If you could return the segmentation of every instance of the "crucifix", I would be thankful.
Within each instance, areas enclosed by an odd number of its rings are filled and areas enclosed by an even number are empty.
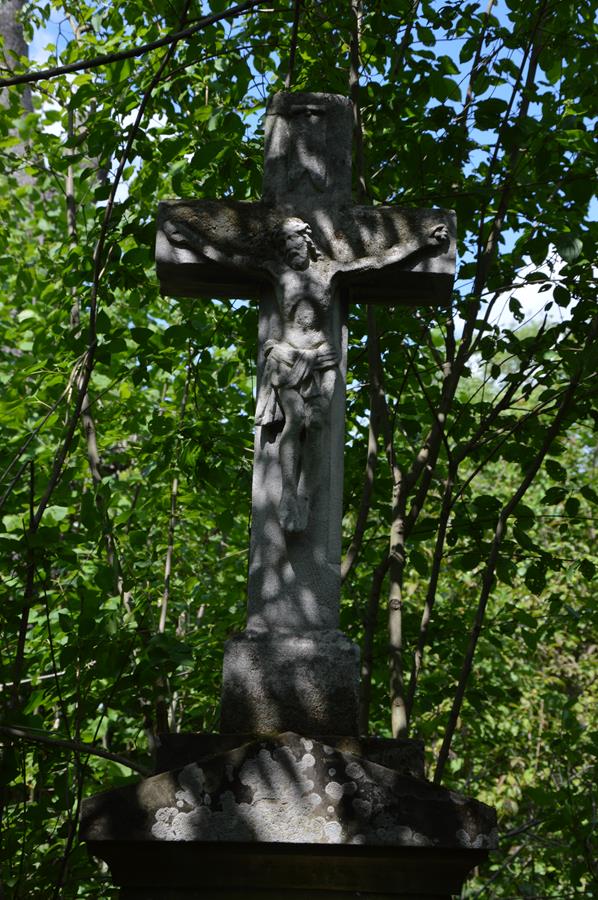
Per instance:
[[[356,734],[359,667],[357,649],[339,630],[341,536],[348,303],[357,302],[447,304],[452,287],[455,261],[455,218],[453,212],[351,204],[351,101],[330,94],[280,93],[271,98],[266,115],[263,199],[253,203],[228,200],[167,201],[160,204],[156,250],[157,269],[163,294],[179,297],[259,299],[258,367],[247,630],[226,642],[220,730],[240,734],[292,730],[306,734]]]

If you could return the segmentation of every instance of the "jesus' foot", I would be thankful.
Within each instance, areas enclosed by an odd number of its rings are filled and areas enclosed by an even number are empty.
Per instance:
[[[283,490],[278,513],[281,526],[285,532],[292,533],[300,533],[306,530],[308,519],[308,515],[309,511],[307,498],[298,496],[294,492]]]

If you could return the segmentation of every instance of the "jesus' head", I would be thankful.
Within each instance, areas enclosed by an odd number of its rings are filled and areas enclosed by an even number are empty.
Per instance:
[[[317,249],[313,240],[311,229],[308,223],[297,217],[289,217],[284,219],[277,234],[277,246],[287,265],[296,270],[303,270],[308,267],[311,259],[317,259],[318,255]]]

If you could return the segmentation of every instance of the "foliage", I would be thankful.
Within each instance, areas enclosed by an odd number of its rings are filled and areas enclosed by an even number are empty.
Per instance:
[[[590,842],[596,814],[591,795],[596,614],[591,595],[596,559],[596,309],[592,267],[595,226],[589,215],[592,186],[592,4],[520,0],[495,6],[403,0],[357,4],[324,1],[301,4],[292,88],[347,93],[351,43],[358,41],[364,175],[369,202],[454,207],[460,227],[458,281],[451,308],[352,309],[345,487],[346,549],[343,626],[365,649],[364,718],[377,733],[409,733],[426,741],[431,773],[447,783],[498,806],[503,846],[487,872],[465,890],[468,897],[591,897],[597,892]],[[2,504],[1,694],[4,728],[24,728],[30,739],[3,732],[3,880],[5,896],[112,896],[105,875],[75,842],[80,797],[139,777],[120,757],[148,766],[157,730],[216,730],[221,654],[226,635],[243,626],[249,519],[256,310],[245,302],[175,301],[160,296],[151,263],[156,203],[169,196],[254,198],[260,194],[263,107],[287,77],[294,5],[289,1],[203,27],[186,41],[32,86],[33,112],[20,105],[26,87],[11,87],[0,113],[4,172],[0,175]],[[198,1],[70,5],[68,10],[32,0],[22,18],[26,36],[61,19],[48,65],[69,63],[151,42],[199,19]],[[365,457],[376,471],[371,498],[364,486]],[[526,319],[529,291],[535,291],[540,314]],[[35,735],[60,737],[73,747],[38,743]],[[93,744],[114,755],[110,761],[80,748]],[[389,714],[389,626],[392,722]],[[378,613],[388,593],[388,617]]]

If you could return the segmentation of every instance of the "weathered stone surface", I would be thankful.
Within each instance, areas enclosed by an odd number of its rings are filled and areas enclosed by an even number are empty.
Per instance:
[[[497,846],[495,812],[483,804],[425,782],[401,776],[391,770],[319,742],[290,734],[267,738],[142,781],[138,785],[117,789],[84,801],[80,836],[86,841],[227,842],[247,842],[301,844],[324,844],[461,849],[488,849]]]
[[[316,451],[318,460],[317,491],[310,487],[309,501],[305,503],[309,527],[301,532],[286,531],[281,522],[280,508],[284,490],[284,479],[279,460],[283,429],[275,424],[256,425],[252,494],[252,522],[248,587],[248,629],[253,630],[285,630],[300,634],[308,631],[337,629],[339,624],[343,454],[344,434],[344,408],[347,332],[344,311],[338,304],[332,308],[330,325],[335,336],[332,342],[338,351],[338,363],[332,374],[334,380],[326,417],[322,421]],[[263,395],[263,375],[266,365],[265,348],[282,333],[278,304],[274,295],[266,291],[260,305],[258,367],[258,396]],[[308,493],[301,475],[296,487],[298,498]]]
[[[370,267],[361,274],[352,272],[343,285],[352,302],[373,302],[389,304],[443,305],[449,302],[455,270],[456,222],[454,211],[440,209],[405,209],[389,206],[341,206],[316,213],[305,212],[302,216],[309,224],[315,243],[329,259],[348,264],[365,257],[384,256],[393,246],[424,242],[424,236],[437,224],[446,224],[449,232],[449,242],[378,269]],[[187,228],[204,236],[205,244],[219,247],[223,255],[255,256],[258,261],[272,254],[273,235],[279,233],[284,220],[289,214],[287,207],[273,207],[263,201],[249,202],[224,200],[171,200],[161,202],[158,209],[156,246],[155,250],[157,273],[163,294],[179,297],[235,297],[259,298],[271,282],[267,270],[256,264],[244,271],[219,263],[190,246],[172,242],[169,236],[173,229]]]
[[[267,339],[260,341],[263,353],[257,397],[256,425],[266,428],[280,426],[280,441],[273,440],[281,485],[276,497],[277,516],[283,533],[305,533],[313,516],[313,505],[322,482],[328,481],[322,470],[330,456],[321,452],[338,430],[343,438],[343,417],[334,416],[335,407],[344,411],[344,388],[345,358],[339,309],[344,284],[349,285],[352,277],[366,276],[413,257],[434,257],[445,252],[451,243],[447,217],[439,210],[420,221],[417,233],[403,234],[397,243],[384,247],[388,236],[379,228],[373,230],[373,255],[364,255],[363,241],[358,255],[338,254],[343,249],[340,232],[319,241],[310,223],[317,216],[278,215],[278,221],[268,229],[267,238],[246,240],[246,253],[241,253],[230,241],[232,206],[218,207],[225,224],[221,243],[212,220],[205,221],[205,211],[176,206],[161,224],[160,234],[173,249],[191,252],[239,274],[253,273],[269,282],[275,300]],[[327,546],[315,544],[311,527],[309,547],[327,559]],[[301,203],[306,203],[306,192],[301,192]]]
[[[339,631],[308,631],[303,634],[248,630],[226,641],[224,660],[220,730],[224,733],[273,733],[296,729],[305,734],[358,735],[359,650]]]
[[[358,737],[335,735],[316,735],[312,739],[344,752],[359,756],[390,769],[401,775],[424,780],[424,744],[421,740],[371,737]],[[165,733],[158,736],[155,763],[156,774],[180,768],[205,757],[216,755],[234,749],[240,745],[252,743],[260,739],[260,735],[252,734],[241,735],[237,734],[199,733],[195,734],[175,733]]]
[[[263,201],[252,204],[230,201],[171,201],[160,205],[156,253],[162,292],[177,296],[260,297],[258,376],[247,631],[229,640],[225,652],[220,741],[194,753],[195,740],[165,748],[170,769],[134,785],[107,792],[83,802],[81,835],[93,853],[106,860],[125,900],[180,900],[184,897],[316,900],[325,896],[447,900],[495,841],[495,813],[483,805],[423,781],[423,750],[409,742],[368,743],[357,738],[358,650],[338,629],[339,620],[343,458],[348,302],[442,304],[449,301],[455,265],[455,217],[451,211],[351,206],[351,108],[348,99],[326,94],[276,94],[267,111]],[[239,735],[287,730],[337,737],[320,740],[291,734],[261,737],[238,747]]]
[[[265,123],[265,156],[263,194],[265,202],[279,205],[288,202],[289,196],[301,196],[311,207],[325,203],[336,206],[351,202],[352,108],[349,98],[337,95],[321,93],[292,93],[280,92],[272,97],[268,105]]]

